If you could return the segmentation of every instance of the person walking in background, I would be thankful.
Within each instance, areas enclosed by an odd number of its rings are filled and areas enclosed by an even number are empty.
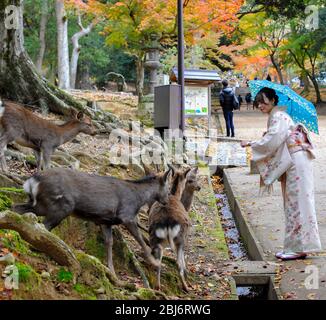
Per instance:
[[[247,104],[247,110],[250,110],[250,108],[252,101],[252,96],[250,92],[246,94],[245,99],[245,100]]]
[[[238,109],[239,107],[239,103],[234,93],[232,88],[228,87],[228,83],[227,79],[222,81],[223,88],[220,93],[219,97],[225,120],[226,125],[227,137],[235,137],[234,125],[233,120],[233,110]]]
[[[268,115],[267,131],[261,139],[252,142],[246,141],[241,142],[241,147],[251,146],[253,159],[256,163],[261,176],[260,185],[262,189],[271,193],[273,183],[277,180],[281,182],[285,220],[285,238],[283,251],[276,253],[276,258],[284,260],[305,259],[308,253],[319,251],[321,250],[321,245],[315,207],[313,173],[313,166],[312,161],[315,157],[312,143],[308,131],[303,124],[295,124],[290,116],[277,106],[279,98],[274,89],[264,87],[256,96],[255,101],[261,111]]]

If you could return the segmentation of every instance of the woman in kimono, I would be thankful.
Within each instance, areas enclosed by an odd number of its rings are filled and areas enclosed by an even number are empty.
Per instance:
[[[295,125],[291,117],[279,107],[276,107],[278,100],[275,90],[265,87],[256,96],[255,103],[263,113],[268,114],[268,120],[267,131],[260,140],[251,142],[247,141],[241,141],[241,147],[251,146],[252,149],[253,159],[256,163],[261,177],[261,187],[266,191],[271,192],[272,188],[272,183],[277,180],[281,182],[285,216],[285,238],[283,251],[276,253],[276,257],[283,260],[303,259],[311,252],[320,251],[321,247],[316,216],[314,196],[313,168],[312,161],[315,157],[313,151],[313,147],[307,129],[301,124]]]

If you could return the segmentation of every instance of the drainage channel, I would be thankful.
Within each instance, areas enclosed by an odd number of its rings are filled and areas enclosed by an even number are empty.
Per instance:
[[[230,259],[233,261],[250,261],[248,253],[242,241],[231,210],[229,204],[227,196],[225,192],[222,177],[214,174],[211,178],[216,199],[216,203],[220,217],[221,223],[225,234],[225,238],[228,246]],[[268,278],[263,284],[259,283],[258,285],[253,277],[252,281],[249,279],[242,279],[242,281],[236,281],[237,287],[237,292],[239,300],[267,300],[270,296],[270,282]]]

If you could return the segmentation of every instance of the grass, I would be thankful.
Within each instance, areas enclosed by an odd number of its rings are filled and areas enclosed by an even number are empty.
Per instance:
[[[3,246],[12,251],[16,252],[20,254],[28,255],[32,255],[35,253],[32,253],[28,244],[28,243],[23,240],[18,232],[10,230],[4,230],[0,229],[0,234]]]
[[[200,232],[206,247],[208,251],[216,252],[221,259],[228,259],[229,255],[224,233],[218,213],[218,210],[216,204],[216,200],[213,188],[210,181],[208,185],[202,186],[202,190],[200,192],[197,196],[197,200],[198,199],[202,205],[206,206],[208,212],[210,212],[211,219],[209,224],[204,220],[204,216],[194,211],[190,211],[190,216],[192,220],[196,225],[196,231]],[[202,170],[202,174],[208,175],[208,168]]]
[[[104,261],[106,254],[105,250],[105,246],[103,240],[99,239],[99,235],[95,234],[87,239],[86,238],[85,244],[86,252],[91,255],[97,257],[100,261]]]
[[[32,267],[24,263],[18,262],[14,264],[17,268],[19,273],[19,281],[25,283],[27,283],[36,273]]]
[[[25,263],[21,262],[16,262],[15,265],[18,270],[19,278],[19,283],[24,285],[23,290],[31,291],[34,290],[40,286],[42,282],[40,275],[33,269],[33,267]]]
[[[73,276],[72,272],[68,271],[64,268],[60,268],[60,270],[58,272],[57,276],[57,280],[60,282],[68,283],[72,281],[73,280]]]
[[[11,208],[11,207],[13,203],[11,199],[6,195],[2,193],[0,193],[0,211],[4,211],[10,208]]]
[[[97,298],[93,291],[87,286],[83,284],[78,283],[72,288],[79,294],[80,294],[83,299],[92,300],[97,300]]]
[[[13,192],[18,193],[25,194],[25,191],[22,189],[15,188],[3,187],[4,188],[0,188],[0,192],[2,191]]]

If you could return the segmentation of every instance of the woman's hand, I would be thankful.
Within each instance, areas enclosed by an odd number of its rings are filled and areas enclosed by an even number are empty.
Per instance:
[[[243,148],[251,145],[251,142],[249,141],[241,141],[240,145],[241,143],[241,147],[243,147]]]

